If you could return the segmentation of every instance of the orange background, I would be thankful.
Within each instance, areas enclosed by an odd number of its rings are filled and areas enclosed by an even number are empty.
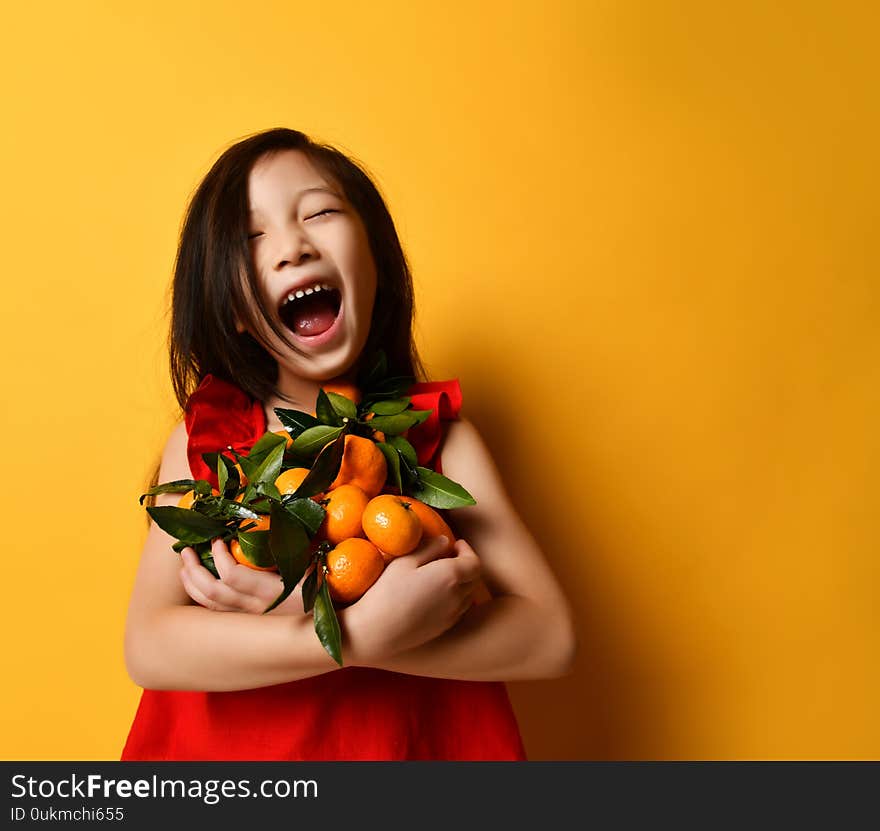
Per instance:
[[[2,610],[6,679],[0,694],[0,755],[7,759],[117,759],[140,693],[126,675],[122,654],[124,614],[146,523],[136,497],[175,417],[164,356],[167,292],[183,206],[199,179],[227,144],[258,129],[288,125],[335,144],[365,162],[385,194],[417,277],[418,340],[435,377],[460,377],[468,416],[483,430],[518,506],[575,604],[581,648],[575,673],[564,679],[509,685],[531,759],[868,759],[880,753],[877,518],[880,404],[877,225],[878,69],[874,4],[836,3],[485,2],[337,4],[334,8],[272,1],[244,13],[239,3],[158,2],[142,8],[88,0],[75,6],[10,6],[0,36],[4,258],[4,586]]]

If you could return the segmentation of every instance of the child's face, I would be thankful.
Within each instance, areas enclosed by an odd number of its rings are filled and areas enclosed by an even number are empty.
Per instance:
[[[315,168],[303,153],[289,149],[259,160],[252,169],[248,183],[250,252],[264,302],[289,333],[289,339],[306,353],[305,357],[292,351],[261,320],[261,331],[254,334],[272,350],[282,372],[317,380],[323,380],[343,374],[353,366],[368,337],[377,283],[376,268],[363,222],[339,188]]]

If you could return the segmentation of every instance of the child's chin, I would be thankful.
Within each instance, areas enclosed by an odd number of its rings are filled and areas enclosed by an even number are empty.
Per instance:
[[[309,344],[307,339],[299,338],[292,338],[293,342],[305,353],[304,355],[288,354],[288,361],[293,372],[315,380],[325,380],[342,375],[350,369],[357,359],[357,351],[354,343],[348,335],[344,334],[332,343],[314,347]]]

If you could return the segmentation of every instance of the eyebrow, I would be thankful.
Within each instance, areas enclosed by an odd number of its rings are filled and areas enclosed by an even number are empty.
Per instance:
[[[341,199],[339,194],[334,190],[325,186],[316,186],[301,190],[297,194],[297,198],[307,193],[314,192],[322,192],[327,193]],[[250,209],[248,213],[253,216],[256,213],[253,209]]]

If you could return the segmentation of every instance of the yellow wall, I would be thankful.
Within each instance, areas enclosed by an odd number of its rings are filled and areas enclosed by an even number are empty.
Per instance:
[[[880,286],[876,237],[878,117],[877,17],[866,3],[455,2],[448,4],[395,2],[327,4],[158,2],[142,6],[89,0],[76,4],[16,4],[5,9],[0,64],[4,87],[0,147],[4,249],[4,477],[2,757],[8,759],[117,759],[139,695],[122,665],[123,618],[145,525],[136,495],[174,417],[164,355],[166,291],[185,199],[226,143],[254,131],[283,124],[335,143],[367,163],[386,194],[417,276],[420,344],[437,377],[459,376],[469,416],[483,429],[518,504],[576,605],[582,647],[575,674],[563,680],[510,685],[530,756],[537,759],[752,759],[875,758],[880,754],[877,513],[880,458]]]

